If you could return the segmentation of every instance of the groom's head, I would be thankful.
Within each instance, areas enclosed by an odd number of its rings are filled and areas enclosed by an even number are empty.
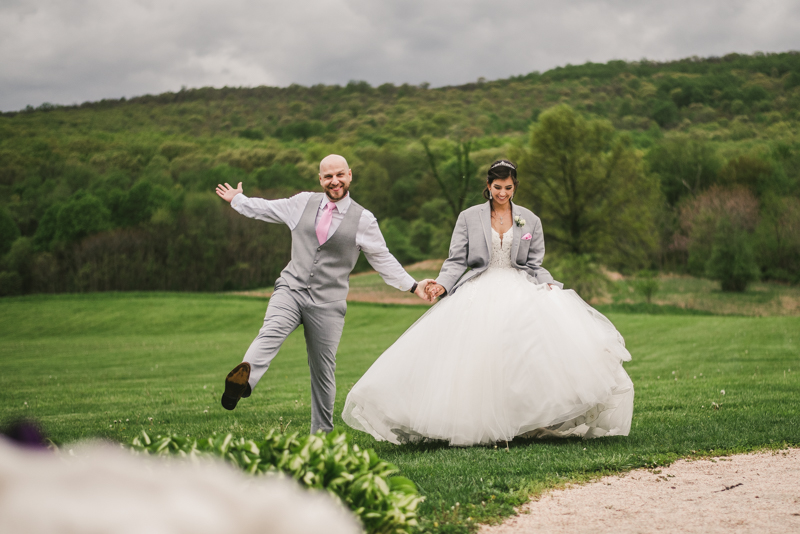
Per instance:
[[[342,199],[348,193],[351,180],[352,180],[352,173],[344,157],[338,155],[332,154],[325,157],[320,163],[319,177],[322,188],[330,200],[335,202]]]

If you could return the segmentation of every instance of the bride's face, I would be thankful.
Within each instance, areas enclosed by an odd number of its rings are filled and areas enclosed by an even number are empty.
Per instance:
[[[496,179],[489,184],[489,189],[491,193],[492,199],[496,206],[506,206],[509,202],[514,193],[514,185],[513,180],[510,176],[504,179]]]

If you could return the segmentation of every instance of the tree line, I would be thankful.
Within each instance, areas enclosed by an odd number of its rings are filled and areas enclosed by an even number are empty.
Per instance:
[[[404,263],[445,256],[457,212],[480,201],[486,167],[495,159],[507,156],[519,163],[521,185],[516,199],[542,217],[548,249],[545,265],[575,282],[599,265],[627,273],[653,268],[721,279],[724,289],[741,290],[756,278],[800,282],[800,145],[797,138],[800,103],[800,54],[738,55],[663,63],[618,61],[565,67],[502,80],[435,89],[424,86],[370,86],[363,81],[341,86],[199,89],[68,107],[49,105],[0,116],[0,294],[140,289],[218,291],[270,285],[289,258],[289,234],[285,228],[244,219],[212,194],[215,184],[243,182],[246,194],[275,198],[318,187],[316,164],[332,151],[347,156],[354,173],[352,195],[377,216],[391,250]]]

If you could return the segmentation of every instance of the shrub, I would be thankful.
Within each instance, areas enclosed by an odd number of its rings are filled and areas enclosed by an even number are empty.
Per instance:
[[[2,271],[0,274],[0,297],[5,296],[17,295],[22,293],[23,285],[21,276],[16,272]]]
[[[47,209],[40,220],[33,239],[36,250],[48,250],[56,234],[58,214],[63,204],[54,204]]]
[[[758,261],[766,277],[800,284],[800,199],[793,197],[774,197],[770,196],[762,204],[762,219],[755,233],[755,243]]]
[[[291,163],[282,164],[277,162],[267,167],[262,167],[255,170],[251,175],[254,179],[260,189],[266,190],[270,189],[297,190],[306,190],[314,187],[314,182],[303,177],[295,164]]]
[[[709,278],[720,281],[722,290],[744,292],[749,283],[759,278],[759,271],[753,252],[750,236],[744,229],[736,227],[728,217],[722,217],[718,223],[711,254],[706,264],[706,274]]]
[[[304,141],[310,137],[323,135],[327,130],[326,125],[320,121],[313,120],[309,121],[305,121],[293,122],[276,129],[275,136],[286,141],[290,141],[295,139],[299,139]]]
[[[412,246],[421,251],[422,254],[428,255],[431,251],[431,245],[432,239],[437,229],[434,225],[428,223],[421,219],[417,219],[411,223],[409,241]]]
[[[660,141],[649,150],[645,158],[650,170],[658,176],[661,182],[661,187],[668,203],[673,206],[683,197],[690,195],[699,195],[717,182],[719,170],[722,165],[722,160],[719,156],[716,149],[712,144],[700,137],[681,134],[676,134]]]
[[[163,200],[166,194],[163,190],[157,191],[149,182],[141,181],[136,184],[127,192],[121,192],[113,201],[108,203],[112,206],[111,213],[115,226],[123,227],[134,226],[150,219],[152,215],[158,207],[159,202]]]
[[[719,174],[722,183],[741,186],[748,188],[755,194],[760,197],[767,191],[771,189],[778,189],[781,185],[774,182],[778,181],[773,168],[769,161],[757,157],[749,154],[745,154],[736,157],[727,162],[725,166],[720,169]]]
[[[3,208],[0,208],[0,256],[6,254],[10,249],[14,241],[19,237],[20,233],[19,229],[13,218],[7,210]]]
[[[198,148],[195,144],[181,141],[165,141],[159,148],[158,153],[165,157],[170,161],[178,157],[186,155],[197,150]]]
[[[511,157],[517,161],[520,169],[529,169],[528,185],[516,192],[520,204],[529,206],[540,215],[548,244],[563,252],[576,255],[591,254],[602,258],[610,265],[640,268],[649,263],[649,256],[656,247],[656,233],[653,215],[660,202],[657,181],[644,172],[640,153],[634,149],[629,135],[617,133],[608,121],[586,119],[569,106],[559,105],[542,113],[537,124],[532,128],[529,143],[523,148],[511,150]]]
[[[22,292],[26,292],[30,289],[32,273],[32,268],[34,256],[34,249],[32,239],[28,237],[21,237],[15,241],[2,261],[1,268],[10,272],[19,274],[20,278],[19,282]],[[15,286],[18,281],[14,281]]]
[[[647,303],[650,304],[653,296],[660,288],[660,283],[657,277],[658,272],[645,270],[638,273],[634,282],[634,286],[635,290],[643,295]]]
[[[401,264],[406,265],[420,261],[424,258],[424,254],[415,246],[411,243],[409,223],[401,218],[387,218],[379,223],[380,227],[388,248],[395,257]]]
[[[220,457],[250,474],[283,473],[290,476],[303,486],[326,491],[340,500],[360,519],[366,531],[370,533],[395,533],[402,534],[418,530],[417,507],[424,498],[419,496],[415,484],[407,478],[392,475],[398,472],[396,466],[381,460],[372,449],[362,450],[356,445],[349,445],[346,433],[338,433],[307,435],[300,437],[297,432],[290,435],[272,429],[263,440],[246,440],[230,434],[197,439],[175,435],[150,437],[144,430],[132,443],[132,448],[147,454]]]
[[[735,115],[740,115],[746,113],[747,109],[746,105],[741,99],[736,99],[731,102],[730,108],[731,112]]]
[[[674,102],[670,100],[659,100],[654,104],[651,116],[661,127],[669,126],[677,122],[678,118],[679,118],[678,109]]]
[[[591,256],[587,254],[566,254],[555,258],[547,267],[555,279],[563,283],[565,287],[572,288],[587,301],[605,296],[610,289],[611,283]]]
[[[750,104],[761,101],[768,98],[769,94],[765,88],[757,85],[755,85],[748,88],[744,91],[744,99],[746,103]]]
[[[231,166],[249,173],[258,168],[263,167],[268,167],[274,163],[277,155],[275,150],[259,148],[254,148],[250,149],[233,149],[220,153],[217,157],[217,162]]]
[[[63,242],[76,242],[88,236],[110,228],[110,212],[106,207],[97,197],[81,191],[77,193],[65,204],[59,209],[56,220],[55,240]]]
[[[392,181],[386,168],[376,161],[369,161],[355,173],[354,185],[350,188],[359,202],[366,207],[380,220],[391,214],[390,207],[394,199],[391,193]]]
[[[682,233],[674,237],[675,251],[680,247],[689,255],[687,265],[689,272],[697,276],[703,276],[715,241],[719,222],[723,218],[727,218],[732,225],[749,233],[754,231],[758,223],[759,203],[753,194],[745,188],[728,189],[715,186],[699,196],[683,204],[680,209],[679,222]]]
[[[248,128],[240,131],[239,134],[240,137],[252,140],[263,140],[265,136],[263,131],[259,129],[254,129]]]
[[[789,90],[800,85],[800,72],[791,72],[786,78],[784,83],[785,89]]]

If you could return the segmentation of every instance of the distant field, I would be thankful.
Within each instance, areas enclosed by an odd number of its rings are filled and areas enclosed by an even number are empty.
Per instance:
[[[378,273],[373,271],[350,275],[350,290],[348,294],[348,301],[357,302],[368,302],[390,304],[427,304],[414,295],[406,292],[401,292],[385,283]],[[428,260],[404,267],[416,280],[435,279],[438,275],[443,260]],[[236,293],[242,295],[267,297],[271,295],[272,287]]]
[[[102,437],[127,442],[141,430],[196,435],[230,431],[253,438],[290,419],[290,429],[308,432],[310,419],[308,370],[301,331],[292,335],[260,386],[232,413],[218,405],[224,376],[239,360],[260,326],[267,300],[252,297],[206,294],[105,294],[19,297],[0,300],[0,422],[24,415],[42,422],[55,442],[64,443],[87,437]],[[398,447],[374,441],[371,437],[354,432],[353,440],[399,466],[427,497],[423,510],[428,528],[450,532],[467,531],[470,518],[488,520],[507,514],[530,493],[571,481],[696,454],[729,452],[800,443],[800,317],[751,317],[677,314],[608,313],[626,339],[634,360],[626,365],[637,390],[631,436],[595,440],[521,441],[512,443],[509,451],[484,447],[457,449],[437,444]],[[427,307],[350,303],[345,331],[338,356],[336,413],[340,414],[347,391],[384,349],[425,311]]]
[[[745,293],[732,293],[720,291],[718,282],[694,277],[663,274],[660,278],[660,289],[653,297],[653,303],[663,306],[673,306],[725,315],[768,316],[800,316],[800,287],[771,282],[758,282],[751,284]],[[629,279],[615,282],[616,291],[611,297],[614,303],[644,303],[644,297],[635,291],[635,283]]]
[[[659,278],[660,286],[652,299],[653,307],[671,307],[706,312],[717,315],[774,316],[800,316],[800,287],[771,282],[759,282],[751,284],[745,293],[728,293],[720,291],[718,282],[689,276],[661,274]],[[402,293],[384,283],[380,276],[373,271],[351,275],[348,300],[362,302],[376,302],[398,304],[417,304],[422,302],[414,295]],[[644,296],[635,290],[635,279],[614,274],[614,280],[607,295],[595,302],[602,311],[623,310],[647,310]],[[437,277],[442,260],[427,260],[406,268],[418,280]],[[240,293],[246,295],[270,296],[272,287]]]

